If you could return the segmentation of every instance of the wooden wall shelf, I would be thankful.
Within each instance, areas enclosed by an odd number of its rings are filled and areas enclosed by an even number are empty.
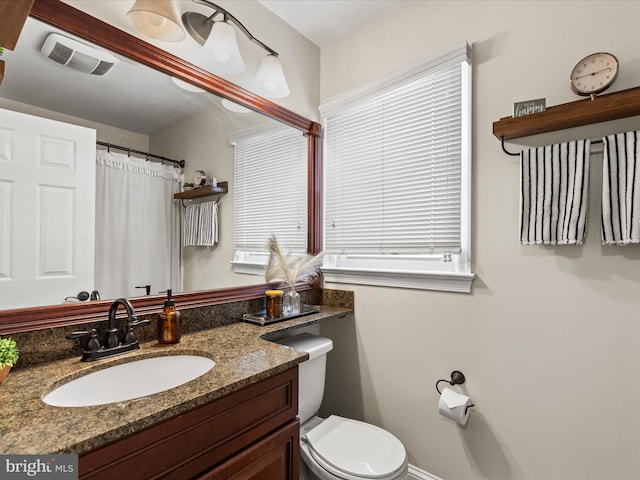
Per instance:
[[[174,194],[174,199],[193,199],[207,196],[214,195],[224,194],[228,192],[228,184],[227,180],[222,182],[218,182],[216,187],[213,187],[210,185],[195,188],[182,192]]]
[[[19,36],[25,23],[34,2],[34,0],[11,0],[13,1],[0,2],[0,46],[10,50],[14,50]]]
[[[572,102],[550,107],[544,112],[518,117],[505,117],[493,123],[493,133],[499,140],[502,136],[506,141],[528,136],[619,119],[640,115],[640,87],[633,88],[599,96],[592,100],[588,98]]]

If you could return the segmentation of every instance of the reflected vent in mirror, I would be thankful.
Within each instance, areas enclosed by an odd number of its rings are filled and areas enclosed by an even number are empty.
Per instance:
[[[99,50],[68,37],[54,33],[51,33],[46,39],[40,51],[50,59],[60,64],[81,72],[88,73],[95,75],[105,75],[119,61],[113,55]]]

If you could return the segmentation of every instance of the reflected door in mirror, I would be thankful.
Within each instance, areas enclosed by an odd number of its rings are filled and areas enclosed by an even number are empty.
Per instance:
[[[94,279],[95,141],[95,130],[6,110],[0,109],[0,303],[3,308],[16,308],[31,304],[44,305],[62,303],[67,296],[75,296],[81,290],[92,291]]]

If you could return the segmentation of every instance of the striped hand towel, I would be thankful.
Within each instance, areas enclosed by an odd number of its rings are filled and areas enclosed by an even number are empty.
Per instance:
[[[603,152],[602,216],[602,244],[607,245],[625,245],[633,243],[640,243],[640,174],[636,174],[637,159],[640,152],[640,131],[634,131],[610,135],[603,138],[604,147]]]
[[[183,242],[184,246],[214,246],[218,241],[218,207],[216,201],[188,205],[185,212]]]
[[[588,205],[589,165],[590,140],[579,140],[521,151],[520,244],[525,245],[560,245],[581,244],[586,234],[586,225]]]

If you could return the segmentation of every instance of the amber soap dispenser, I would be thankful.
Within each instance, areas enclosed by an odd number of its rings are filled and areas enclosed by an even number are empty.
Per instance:
[[[157,339],[160,344],[174,344],[179,342],[181,337],[181,327],[180,312],[176,310],[175,303],[172,299],[172,289],[167,289],[167,298],[164,303],[164,310],[158,315],[157,330]]]

